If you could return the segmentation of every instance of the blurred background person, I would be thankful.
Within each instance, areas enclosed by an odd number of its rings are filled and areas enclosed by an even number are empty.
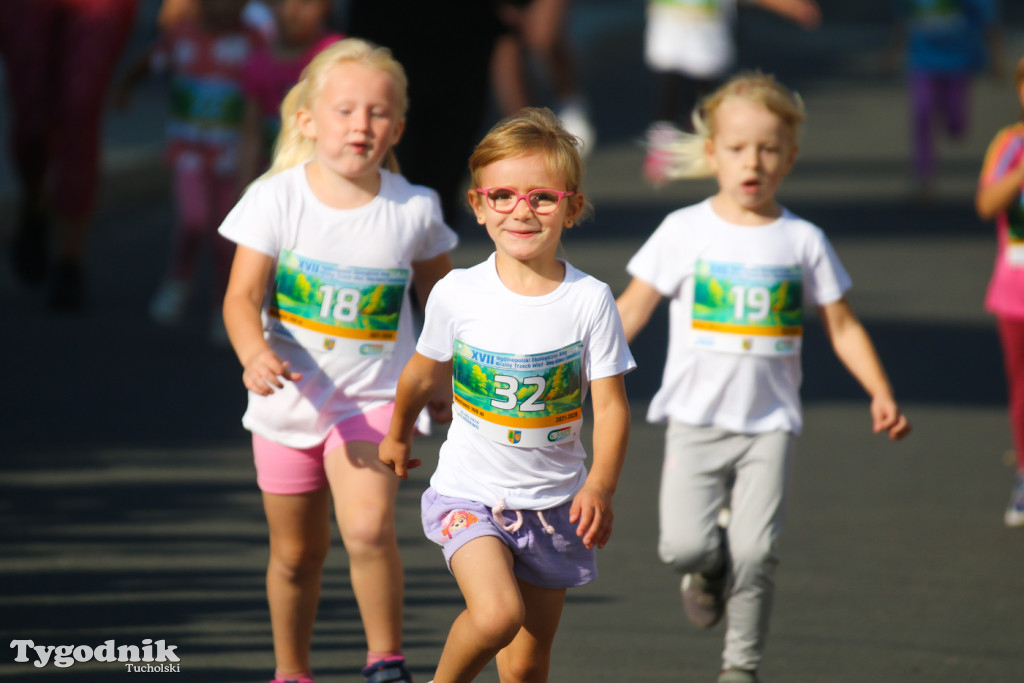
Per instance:
[[[1024,526],[1024,110],[1018,121],[1000,130],[993,139],[986,154],[976,194],[976,211],[983,220],[995,219],[997,231],[997,255],[985,302],[986,309],[997,317],[1009,393],[1009,412],[1015,450],[1016,479],[1011,500],[1004,515],[1005,524],[1012,527]],[[1020,59],[1015,69],[1014,82],[1019,101],[1024,108],[1024,59]]]
[[[134,27],[138,0],[3,0],[0,4],[0,55],[3,59],[12,114],[9,142],[15,174],[19,182],[18,211],[11,248],[13,272],[22,283],[39,284],[49,278],[48,305],[55,310],[77,310],[85,301],[83,266],[88,232],[95,206],[98,187],[102,121],[107,91],[122,52]]]
[[[720,85],[735,67],[737,56],[735,33],[738,0],[649,0],[645,32],[644,55],[646,63],[656,76],[656,96],[653,121],[647,129],[646,138],[647,153],[643,168],[644,176],[657,186],[665,183],[672,160],[671,148],[681,140],[683,131],[692,132],[691,115],[694,107],[703,97]],[[815,28],[821,23],[821,11],[815,0],[750,0],[749,3],[774,12],[795,22],[807,30]]]
[[[901,55],[905,62],[909,100],[914,192],[919,202],[933,199],[937,169],[935,146],[935,125],[940,124],[951,139],[961,140],[969,130],[972,79],[986,67],[996,76],[1000,75],[1003,58],[1000,33],[997,23],[997,0],[895,0],[896,23],[888,59],[890,69],[895,69]]]
[[[586,99],[578,85],[578,68],[567,33],[567,26],[571,10],[571,0],[504,0],[498,3],[498,14],[507,29],[497,40],[494,49],[491,77],[496,102],[502,116],[514,115],[524,107],[541,105],[530,81],[534,70],[552,90],[555,101],[551,106],[569,132],[583,140],[582,153],[588,156],[596,143],[596,132],[588,115]]]
[[[241,80],[242,68],[249,56],[264,42],[260,33],[243,22],[246,0],[198,0],[196,12],[186,12],[164,30],[151,50],[133,62],[118,87],[117,102],[126,105],[136,84],[154,72],[170,74],[170,112],[167,131],[167,158],[171,168],[176,215],[167,271],[150,304],[150,317],[160,325],[176,325],[184,319],[193,287],[200,251],[205,241],[212,243],[214,283],[210,298],[210,341],[219,344],[228,343],[219,309],[225,292],[234,246],[217,233],[217,229],[240,195],[238,164],[239,139],[245,103]]]

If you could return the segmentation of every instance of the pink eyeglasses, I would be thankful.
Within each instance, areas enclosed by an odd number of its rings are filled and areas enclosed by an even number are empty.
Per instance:
[[[485,196],[488,206],[496,212],[508,214],[514,211],[520,200],[525,199],[531,210],[537,215],[548,215],[554,213],[558,208],[562,199],[577,194],[573,192],[566,192],[550,189],[535,189],[525,194],[521,194],[511,188],[505,187],[488,187],[486,188],[475,188],[475,191]]]

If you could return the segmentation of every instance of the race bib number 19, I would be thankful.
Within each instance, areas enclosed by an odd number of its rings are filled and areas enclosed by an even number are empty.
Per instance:
[[[294,340],[306,347],[361,356],[390,355],[397,337],[399,317],[409,275],[408,269],[381,269],[344,266],[318,261],[284,250],[279,256],[275,278],[275,293],[268,312],[274,320],[271,332]]]
[[[578,342],[552,352],[527,355],[504,354],[486,351],[455,340],[453,359],[453,379],[456,417],[485,437],[502,444],[535,448],[578,439],[582,420],[582,344]]]
[[[763,266],[713,262],[698,260],[696,265],[692,325],[692,340],[696,347],[715,351],[773,356],[799,353],[802,337],[802,276],[799,266]]]

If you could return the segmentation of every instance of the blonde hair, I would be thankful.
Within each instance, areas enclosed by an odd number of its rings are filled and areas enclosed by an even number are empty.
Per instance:
[[[482,169],[495,162],[527,155],[538,151],[544,153],[549,170],[565,180],[566,190],[582,194],[584,167],[580,151],[583,141],[568,132],[551,109],[526,107],[517,114],[507,117],[491,128],[474,150],[469,160],[472,187],[479,187]],[[583,218],[592,208],[584,195],[584,203],[579,218]]]
[[[790,142],[796,145],[806,116],[805,108],[802,98],[775,80],[773,76],[756,71],[737,75],[701,100],[691,115],[695,133],[683,133],[680,141],[671,146],[672,165],[668,175],[673,178],[697,178],[712,177],[714,173],[706,157],[706,143],[717,134],[716,110],[728,99],[737,98],[760,105],[779,118],[791,134]]]
[[[378,69],[387,74],[393,80],[397,97],[396,103],[400,121],[404,119],[408,108],[407,79],[404,69],[388,49],[360,39],[350,38],[333,43],[318,54],[303,70],[297,83],[290,90],[281,104],[281,129],[274,147],[272,165],[261,177],[265,178],[310,160],[314,157],[315,142],[302,135],[297,122],[297,114],[301,109],[311,110],[321,93],[329,73],[336,65],[352,62]],[[384,165],[389,171],[399,172],[398,162],[393,149],[389,149]]]

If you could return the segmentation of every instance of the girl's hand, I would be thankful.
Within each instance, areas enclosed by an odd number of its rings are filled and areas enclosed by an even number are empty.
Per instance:
[[[888,432],[889,439],[895,441],[905,437],[911,432],[911,427],[906,417],[902,413],[894,400],[888,396],[874,398],[871,402],[870,408],[874,433]]]
[[[585,485],[575,497],[571,506],[569,521],[573,523],[579,522],[576,532],[588,549],[596,548],[603,548],[610,538],[613,522],[613,514],[610,494],[596,486]]]
[[[378,451],[380,461],[402,479],[408,479],[408,470],[418,467],[422,462],[418,459],[410,459],[411,447],[408,442],[404,442],[392,437],[390,433],[380,443]]]
[[[275,389],[284,388],[281,379],[291,381],[297,381],[301,379],[302,375],[291,370],[288,362],[283,362],[271,349],[264,349],[245,364],[243,374],[243,383],[247,389],[258,395],[265,396],[272,394]]]

